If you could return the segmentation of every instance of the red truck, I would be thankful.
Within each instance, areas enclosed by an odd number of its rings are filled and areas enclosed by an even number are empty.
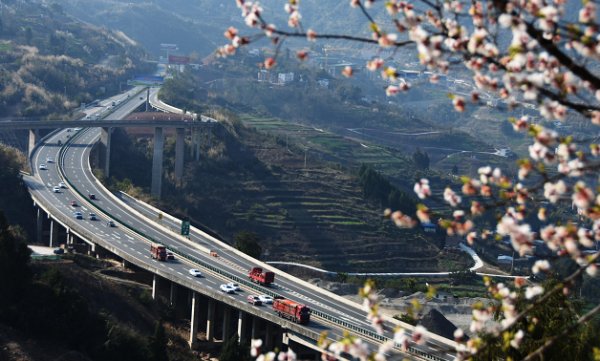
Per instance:
[[[279,299],[275,298],[273,302],[273,308],[280,317],[286,318],[300,324],[305,324],[309,322],[310,316],[310,309],[305,305],[286,299]]]
[[[165,246],[160,244],[154,243],[153,243],[150,250],[151,252],[151,257],[160,261],[166,261],[167,259],[167,252]]]
[[[266,271],[263,272],[263,269],[259,267],[253,267],[249,272],[248,276],[251,280],[252,281],[260,284],[265,286],[270,284],[275,281],[274,280],[275,276],[274,272]]]

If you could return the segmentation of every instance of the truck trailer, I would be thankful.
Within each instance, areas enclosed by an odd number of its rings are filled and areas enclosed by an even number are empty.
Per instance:
[[[275,275],[274,272],[267,271],[263,271],[263,269],[259,267],[254,267],[250,270],[248,275],[251,281],[261,284],[266,286],[274,282]]]
[[[154,243],[153,243],[150,250],[152,259],[156,259],[160,261],[166,261],[167,259],[167,252],[165,246],[160,244]]]
[[[310,316],[310,310],[308,306],[301,304],[291,300],[285,299],[275,299],[273,302],[273,308],[280,317],[289,319],[296,323],[305,324],[309,322]]]

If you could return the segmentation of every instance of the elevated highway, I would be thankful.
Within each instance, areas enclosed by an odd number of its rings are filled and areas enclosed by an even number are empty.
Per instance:
[[[160,223],[157,218],[157,210],[139,205],[136,199],[121,200],[105,188],[93,175],[90,165],[90,153],[95,144],[101,140],[104,128],[90,127],[76,131],[56,130],[36,145],[31,154],[33,174],[24,178],[38,210],[38,226],[42,226],[44,212],[50,219],[49,243],[58,244],[58,227],[64,228],[68,244],[78,241],[88,243],[90,253],[99,255],[110,254],[153,274],[153,297],[159,291],[158,283],[170,283],[170,300],[174,303],[174,295],[183,290],[190,292],[190,346],[196,345],[199,326],[209,340],[216,337],[215,330],[220,327],[222,339],[228,338],[236,330],[240,338],[264,338],[268,347],[283,340],[311,340],[314,347],[322,332],[326,331],[331,339],[337,339],[347,330],[375,346],[393,337],[393,329],[398,323],[387,320],[385,334],[379,335],[372,330],[365,311],[357,304],[314,286],[253,259],[192,226],[190,240],[172,232],[169,228],[178,229],[179,220],[166,214]],[[281,296],[308,305],[312,310],[311,323],[300,325],[278,317],[269,307],[256,307],[246,303],[246,296],[251,293]],[[451,360],[455,357],[447,351],[454,347],[453,341],[433,336],[426,345],[412,347],[407,355],[414,359]],[[271,288],[257,285],[247,280],[247,269],[256,265],[277,271],[276,282]],[[151,259],[149,249],[151,242],[162,243],[177,256],[175,261],[161,262]],[[140,105],[138,96],[123,100],[122,105],[106,116],[118,122]],[[219,289],[219,285],[231,281],[239,283],[243,291],[234,294],[224,294]],[[203,277],[192,277],[188,271],[191,267],[202,270]],[[66,182],[66,188],[57,193],[52,190],[60,182]],[[73,211],[81,211],[84,219],[74,219]],[[105,222],[110,219],[116,223],[117,227],[108,227]],[[99,220],[91,220],[89,216],[92,212],[98,215]],[[48,170],[39,170],[39,165],[45,162]],[[209,250],[217,250],[218,257],[211,256]],[[78,202],[77,208],[70,205],[72,201]],[[90,199],[89,194],[94,194],[96,199]],[[410,325],[402,325],[410,331]],[[200,326],[200,319],[206,324]]]

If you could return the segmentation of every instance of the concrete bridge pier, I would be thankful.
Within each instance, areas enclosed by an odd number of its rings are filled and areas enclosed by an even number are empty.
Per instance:
[[[152,299],[156,301],[158,283],[158,276],[155,274],[153,274],[152,289]]]
[[[39,137],[39,130],[37,129],[29,129],[28,149],[28,159],[29,159],[36,144]]]
[[[176,128],[176,145],[175,149],[176,153],[175,158],[175,175],[176,181],[180,183],[182,179],[183,175],[184,164],[185,142],[185,128]]]
[[[199,161],[200,159],[200,129],[198,128],[192,128],[191,131],[191,156],[195,161]]]
[[[207,313],[206,335],[206,340],[210,342],[211,341],[213,340],[214,336],[215,314],[215,307],[216,305],[214,300],[210,298],[208,302]]]
[[[163,157],[164,143],[163,128],[159,127],[156,127],[154,133],[154,142],[153,157],[152,170],[151,191],[151,195],[159,199],[161,195],[162,180],[163,170]]]
[[[66,228],[66,241],[65,241],[67,245],[73,245],[73,239],[71,234],[70,233],[70,229],[68,228]]]
[[[237,331],[238,341],[240,344],[244,342],[247,338],[246,325],[245,318],[247,318],[245,313],[239,309],[238,314]]]
[[[223,342],[227,341],[232,335],[231,328],[231,314],[232,308],[224,304],[223,315],[222,339]]]
[[[265,336],[263,342],[265,346],[265,350],[272,350],[273,348],[273,326],[270,322],[266,322],[265,329]]]
[[[259,320],[256,316],[252,316],[252,320],[251,335],[251,339],[258,339],[259,335],[258,334],[259,328],[258,330],[259,325],[258,324]]]
[[[97,256],[96,253],[96,244],[94,243],[90,244],[92,245],[88,244],[87,251],[87,255],[89,256],[93,256],[91,255]]]
[[[100,142],[100,150],[99,154],[100,162],[104,167],[104,174],[106,178],[110,178],[110,161],[111,151],[110,153],[111,145],[111,135],[113,128],[107,127],[102,127],[101,131]]]
[[[192,350],[197,344],[197,337],[198,325],[199,321],[200,297],[197,292],[192,292],[192,303],[191,307],[190,326],[190,335],[188,343]]]
[[[169,300],[169,304],[172,306],[174,306],[176,302],[177,285],[176,283],[171,281],[170,286]]]
[[[43,241],[43,213],[42,209],[38,207],[37,210],[36,225],[36,229],[37,243],[42,245]]]
[[[58,241],[58,224],[54,224],[56,223],[55,221],[51,219],[50,222],[49,244],[49,247],[53,247],[55,241],[59,242]]]

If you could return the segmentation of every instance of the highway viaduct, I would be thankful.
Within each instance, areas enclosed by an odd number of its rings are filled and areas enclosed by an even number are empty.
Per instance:
[[[127,265],[147,271],[152,276],[152,295],[167,294],[169,302],[186,309],[190,322],[190,346],[195,347],[198,331],[203,331],[209,341],[217,337],[224,339],[235,333],[242,339],[253,337],[264,339],[266,350],[275,344],[285,344],[291,340],[312,349],[318,349],[315,343],[322,331],[328,331],[330,340],[340,338],[344,329],[361,337],[374,346],[393,338],[391,330],[398,322],[391,319],[385,336],[375,333],[366,319],[366,314],[358,305],[279,271],[276,286],[267,288],[251,283],[247,277],[248,266],[259,265],[268,270],[272,267],[245,255],[216,239],[193,229],[194,241],[181,236],[133,208],[125,205],[95,179],[89,168],[89,152],[98,139],[105,142],[105,147],[110,148],[110,128],[139,126],[154,127],[161,155],[154,149],[153,167],[158,156],[162,167],[162,129],[169,127],[177,129],[198,129],[213,121],[203,116],[199,121],[126,121],[120,120],[138,104],[123,105],[123,111],[112,113],[115,120],[37,121],[0,122],[0,129],[28,129],[35,135],[36,129],[60,129],[78,127],[86,129],[69,132],[59,130],[51,133],[39,142],[34,139],[29,158],[34,176],[23,176],[38,210],[38,234],[42,236],[47,217],[50,221],[49,244],[53,246],[60,242],[59,238],[76,247],[84,246],[85,252],[98,257],[111,256]],[[220,292],[218,284],[231,281],[239,283],[246,292],[275,296],[280,295],[307,304],[312,308],[314,321],[302,326],[279,317],[267,307],[255,307],[245,301],[245,294],[228,295]],[[426,346],[411,347],[410,357],[416,359],[450,360],[455,357],[443,351],[452,347],[452,342],[438,337]],[[114,219],[118,226],[113,229],[88,219],[78,220],[72,216],[73,209],[68,203],[74,199],[78,199],[82,211],[96,213],[103,219]],[[156,241],[165,244],[176,256],[176,262],[158,262],[149,258],[149,244]],[[189,278],[188,270],[193,267],[201,267],[204,278]],[[57,161],[44,171],[38,171],[36,167],[49,157]],[[64,180],[68,188],[58,193],[52,192],[52,185]],[[213,246],[219,249],[219,259],[208,256]],[[87,192],[98,195],[99,199],[91,201]],[[183,164],[183,146],[179,160]],[[176,139],[183,145],[183,137]],[[409,325],[402,325],[407,330],[411,329]]]
[[[39,129],[68,129],[84,127],[96,127],[101,128],[100,142],[98,142],[100,163],[106,177],[110,177],[111,139],[111,135],[114,128],[154,128],[151,188],[151,195],[157,198],[161,196],[163,168],[164,140],[164,128],[176,128],[175,165],[175,179],[180,182],[183,176],[186,130],[190,130],[192,143],[191,148],[191,157],[199,161],[200,151],[200,137],[199,130],[203,127],[210,126],[217,121],[204,115],[199,120],[112,120],[108,119],[98,120],[34,120],[0,121],[0,130],[29,130],[28,149],[27,153],[29,158],[39,139]]]

